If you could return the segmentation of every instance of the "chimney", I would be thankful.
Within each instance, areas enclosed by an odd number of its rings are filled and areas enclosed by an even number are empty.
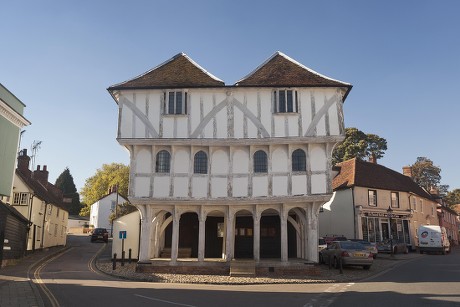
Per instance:
[[[370,162],[368,163],[377,164],[377,159],[374,153],[372,153],[371,156],[370,156],[368,161]]]
[[[17,159],[18,160],[18,164],[17,167],[21,173],[26,173],[29,169],[30,158],[27,154],[27,149],[24,149],[20,151]]]
[[[412,178],[412,167],[410,166],[405,166],[401,169],[403,170],[403,175],[407,176],[411,178]]]
[[[49,173],[47,170],[47,166],[45,165],[43,166],[43,170],[40,170],[40,165],[37,165],[37,171],[36,169],[33,173],[33,178],[38,181],[45,185],[48,183],[48,177]]]

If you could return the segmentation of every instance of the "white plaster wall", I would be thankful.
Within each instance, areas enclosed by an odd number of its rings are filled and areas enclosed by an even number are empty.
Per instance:
[[[303,89],[299,90],[298,94],[299,102],[299,108],[301,109],[302,119],[302,128],[303,126],[302,137],[305,133],[309,126],[312,121],[311,98],[312,93],[314,93],[314,89],[309,90]]]
[[[139,211],[135,211],[119,218],[114,221],[113,230],[112,255],[117,252],[117,258],[121,258],[122,250],[122,241],[119,237],[119,231],[126,231],[126,238],[124,241],[125,259],[128,259],[128,252],[131,247],[132,251],[132,258],[138,258],[139,246],[139,228],[140,216]]]
[[[254,197],[261,196],[267,196],[268,194],[268,176],[262,175],[264,176],[254,176],[253,179],[253,195]]]
[[[306,195],[307,193],[307,179],[305,175],[292,175],[292,195]]]
[[[229,173],[229,161],[228,154],[226,150],[222,150],[218,149],[220,150],[215,150],[212,155],[212,156],[211,174],[221,175],[225,175]]]
[[[288,172],[288,147],[284,145],[280,146],[273,146],[271,155],[272,157],[272,171],[273,173],[282,172]]]
[[[188,184],[189,182],[188,177],[175,177],[173,182],[174,196],[175,197],[187,197],[188,195]]]
[[[288,177],[286,176],[273,176],[273,196],[284,196],[288,195]]]
[[[244,126],[243,124],[244,120],[244,116],[243,112],[239,109],[238,108],[234,108],[234,117],[235,123],[242,123],[240,124],[235,124],[234,129],[234,137],[237,138],[243,138],[244,136]]]
[[[160,197],[160,198],[169,196],[170,176],[158,176],[154,178],[154,185],[153,190],[154,194],[153,197]],[[138,196],[136,195],[136,197],[140,197]]]
[[[155,128],[158,133],[159,130],[160,122],[161,106],[163,93],[159,91],[149,91],[147,96],[148,100],[149,110],[148,114],[148,118],[153,127]],[[147,137],[152,137],[151,135]]]
[[[236,174],[248,174],[249,168],[249,149],[247,148],[234,148],[232,162],[233,160],[233,173]]]
[[[311,190],[312,194],[323,194],[327,193],[327,189],[326,180],[327,178],[325,174],[312,174],[311,179]]]
[[[309,151],[310,151],[309,155],[310,159],[311,171],[325,171],[327,167],[327,159],[325,150],[324,145],[320,144],[311,144],[309,147]]]
[[[212,178],[211,183],[211,197],[214,198],[223,197],[227,197],[227,178]]]
[[[149,196],[150,186],[150,177],[136,177],[135,179],[134,192],[135,196],[138,197],[147,197]],[[169,187],[167,191],[169,192]]]
[[[187,116],[183,115],[184,116],[176,116],[176,129],[177,129],[175,138],[187,138],[188,136],[188,120]]]
[[[208,186],[207,184],[208,180],[208,176],[204,175],[205,176],[194,176],[192,179],[192,188],[193,186],[192,193],[192,197],[197,198],[203,198],[207,197]]]
[[[234,176],[233,181],[233,197],[247,197],[248,195],[248,184],[249,182],[248,177],[241,177],[235,178]]]
[[[138,149],[136,157],[136,167],[135,169],[136,173],[150,173],[151,171],[151,163],[152,159],[151,152],[151,147],[145,146],[138,146],[137,149]]]
[[[174,167],[173,172],[175,173],[188,174],[189,170],[190,162],[190,148],[188,147],[176,147],[174,153],[174,164],[173,162]]]

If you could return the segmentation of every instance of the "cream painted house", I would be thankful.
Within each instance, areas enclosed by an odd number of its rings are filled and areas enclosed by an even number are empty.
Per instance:
[[[404,175],[376,163],[368,162],[355,158],[338,164],[339,173],[333,180],[334,195],[332,200],[325,205],[319,216],[320,228],[320,236],[337,235],[343,235],[348,238],[358,238],[374,242],[379,242],[389,238],[391,233],[393,238],[405,242],[410,247],[415,248],[418,243],[416,236],[418,226],[423,225],[439,225],[437,214],[438,204],[429,193],[414,182],[410,177],[410,168],[404,168]],[[392,211],[391,216],[391,225],[388,211],[390,207]]]
[[[35,171],[29,170],[30,157],[26,155],[28,150],[24,149],[20,153],[18,157],[18,166],[15,173],[13,187],[13,192],[10,198],[10,204],[28,220],[30,225],[28,236],[27,250],[32,250],[41,249],[54,246],[62,246],[66,244],[68,213],[63,202],[63,194],[61,190],[52,184],[48,182],[48,173],[46,164],[42,170],[39,165]]]
[[[277,52],[247,76],[233,85],[228,85],[205,70],[183,53],[177,55],[160,65],[135,78],[108,88],[119,109],[118,142],[131,152],[129,201],[140,210],[142,219],[139,265],[149,264],[159,258],[170,259],[160,262],[178,268],[189,265],[191,261],[183,262],[181,258],[195,259],[195,263],[201,267],[215,265],[216,259],[228,267],[232,259],[252,258],[259,267],[263,259],[277,259],[281,265],[289,264],[293,258],[317,262],[318,222],[318,210],[332,195],[331,153],[334,145],[344,139],[343,104],[352,86],[319,74],[281,53]]]

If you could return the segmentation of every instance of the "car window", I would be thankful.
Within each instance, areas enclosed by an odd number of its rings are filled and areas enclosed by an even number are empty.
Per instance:
[[[326,243],[327,242],[323,239],[319,239],[319,243],[317,244],[321,245],[325,245]]]
[[[340,244],[343,249],[359,250],[364,249],[364,246],[361,244],[357,242],[345,241],[341,242]]]

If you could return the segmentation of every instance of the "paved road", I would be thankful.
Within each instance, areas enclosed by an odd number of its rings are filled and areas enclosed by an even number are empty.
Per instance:
[[[92,268],[92,260],[97,252],[104,247],[104,243],[90,243],[88,237],[70,236],[68,240],[71,246],[69,250],[40,267],[39,276],[45,286],[45,291],[51,299],[46,305],[51,306],[182,306],[198,306],[202,307],[221,306],[293,306],[305,307],[326,306],[437,306],[460,306],[460,253],[457,249],[452,255],[427,255],[404,264],[391,271],[367,281],[354,283],[282,285],[246,285],[242,286],[230,285],[196,285],[136,282],[120,280],[100,273]]]
[[[333,302],[328,306],[369,306],[402,306],[406,307],[415,306],[434,306],[438,307],[451,306],[460,306],[460,249],[454,249],[451,254],[445,255],[427,255],[413,260],[390,271],[364,282],[360,282],[346,287],[347,290],[333,298]],[[327,301],[324,297],[323,304]]]
[[[87,236],[69,236],[68,243],[72,246],[69,250],[43,265],[40,269],[39,276],[45,287],[45,291],[52,299],[45,305],[52,306],[181,306],[264,306],[304,306],[310,303],[318,294],[330,288],[332,284],[275,285],[246,285],[242,286],[210,285],[197,285],[154,283],[136,282],[120,280],[97,272],[91,268],[91,260],[94,256],[104,245],[103,243],[90,243]]]

